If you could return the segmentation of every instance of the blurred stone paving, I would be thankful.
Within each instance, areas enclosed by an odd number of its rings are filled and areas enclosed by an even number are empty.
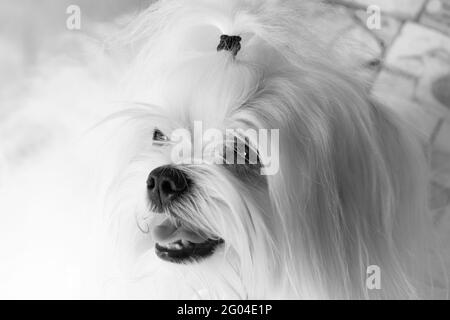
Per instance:
[[[429,207],[442,245],[450,248],[450,0],[328,0],[333,13],[339,17],[333,20],[333,36],[337,38],[351,38],[362,53],[356,53],[366,61],[364,75],[369,82],[372,94],[401,115],[403,119],[410,123],[423,143],[428,156],[431,173]],[[381,9],[381,28],[377,30],[369,30],[366,23],[370,13],[366,11],[373,4]],[[450,267],[450,254],[446,259]]]

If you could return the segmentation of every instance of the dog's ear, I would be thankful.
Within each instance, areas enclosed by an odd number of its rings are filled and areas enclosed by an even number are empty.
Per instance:
[[[311,286],[318,294],[336,298],[401,297],[417,297],[410,280],[418,270],[416,261],[421,261],[425,239],[423,231],[426,202],[426,186],[423,154],[411,140],[407,130],[398,119],[381,105],[374,103],[365,97],[362,88],[357,95],[328,107],[319,103],[312,108],[298,107],[300,114],[292,115],[280,132],[280,170],[278,174],[268,178],[270,191],[276,217],[280,223],[278,246],[286,264],[287,272],[295,278],[295,270],[301,269],[303,273],[302,283],[298,278],[298,290],[303,291],[308,284],[304,279],[309,279]],[[378,265],[383,273],[384,290],[369,291],[366,286],[367,268],[371,265]]]
[[[343,118],[334,124],[332,150],[333,170],[337,199],[340,210],[338,219],[345,246],[345,255],[349,270],[362,272],[364,276],[369,265],[377,265],[383,270],[384,280],[384,291],[368,291],[364,282],[362,293],[374,297],[394,298],[399,297],[418,297],[411,280],[418,277],[418,261],[424,261],[426,237],[423,229],[430,225],[426,220],[426,169],[423,152],[418,146],[412,133],[393,113],[382,105],[367,98],[367,105],[361,108],[360,116],[351,123]],[[350,273],[350,277],[355,284],[354,277]]]

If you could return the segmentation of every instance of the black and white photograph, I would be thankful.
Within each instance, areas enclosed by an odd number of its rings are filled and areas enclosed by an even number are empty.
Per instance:
[[[218,310],[195,308],[184,302],[172,314],[207,317],[215,313],[271,315],[271,300],[448,300],[450,296],[450,0],[0,0],[0,300],[237,300],[244,304]],[[248,300],[262,303],[246,305]]]

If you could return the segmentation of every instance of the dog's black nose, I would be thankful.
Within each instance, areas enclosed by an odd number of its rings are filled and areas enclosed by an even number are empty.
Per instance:
[[[149,197],[153,204],[160,210],[171,201],[183,193],[188,187],[188,180],[186,174],[180,170],[170,166],[161,166],[151,171],[147,181],[147,186]]]

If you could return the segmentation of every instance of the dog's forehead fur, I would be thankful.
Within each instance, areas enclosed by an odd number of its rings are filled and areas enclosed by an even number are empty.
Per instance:
[[[252,113],[252,121],[257,116],[261,108],[276,109],[279,104],[275,99],[279,96],[278,92],[273,92],[274,98],[273,105],[267,106],[256,103],[256,99],[261,99],[263,95],[267,96],[275,81],[283,79],[289,82],[281,70],[284,60],[282,56],[276,54],[276,51],[266,46],[262,45],[256,54],[263,56],[273,56],[270,64],[264,64],[252,63],[233,58],[228,51],[200,57],[194,57],[179,65],[158,83],[161,100],[165,110],[171,119],[176,119],[190,128],[193,121],[202,121],[204,128],[222,128],[235,126],[245,113]],[[252,125],[257,128],[259,124],[253,123]]]
[[[130,82],[134,86],[132,90],[134,99],[162,106],[171,119],[176,119],[188,127],[192,121],[201,120],[205,127],[221,128],[233,121],[237,111],[243,111],[247,105],[252,107],[246,110],[255,112],[255,108],[266,108],[268,112],[276,112],[280,104],[274,100],[270,106],[255,103],[255,99],[270,95],[270,89],[274,98],[284,93],[289,94],[281,81],[295,83],[299,77],[309,78],[308,72],[317,61],[321,61],[320,40],[312,37],[310,27],[307,23],[309,6],[302,1],[210,1],[195,0],[188,3],[168,0],[157,4],[142,15],[134,24],[132,29],[136,43],[141,44],[140,53],[132,69]],[[241,36],[241,48],[235,57],[227,51],[216,52],[222,34],[237,35]],[[312,80],[311,85],[321,85]],[[284,114],[293,109],[285,109]]]

